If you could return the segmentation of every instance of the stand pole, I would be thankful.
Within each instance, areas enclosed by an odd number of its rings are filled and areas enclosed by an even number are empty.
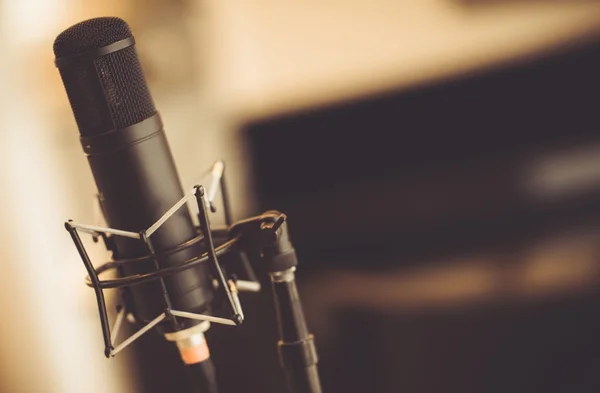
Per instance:
[[[278,238],[274,245],[263,248],[263,254],[271,280],[280,335],[280,340],[278,344],[280,361],[285,372],[289,388],[292,393],[322,393],[317,366],[318,359],[313,337],[308,331],[296,285],[295,272],[297,261],[295,250],[289,240],[286,223],[283,223],[278,232]]]

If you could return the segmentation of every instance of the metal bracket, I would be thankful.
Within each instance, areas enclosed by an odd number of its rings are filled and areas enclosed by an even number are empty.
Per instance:
[[[225,186],[224,175],[224,163],[218,160],[211,170],[213,177],[211,191],[207,194],[203,186],[197,185],[147,229],[143,230],[138,233],[93,225],[78,224],[70,220],[65,223],[65,228],[69,233],[88,273],[89,284],[95,291],[105,347],[105,357],[114,356],[142,335],[166,319],[170,320],[175,331],[180,329],[177,318],[185,318],[213,322],[228,325],[240,325],[243,321],[243,313],[238,295],[240,289],[234,280],[226,280],[218,261],[217,255],[230,249],[237,240],[233,239],[215,249],[208,215],[206,199],[212,211],[216,211],[213,201],[220,185],[222,195],[226,223],[231,225],[231,216],[228,197]],[[232,318],[224,318],[181,311],[172,309],[170,300],[163,281],[164,276],[189,268],[196,264],[204,261],[209,262],[212,274],[219,284],[217,290],[224,290]],[[129,286],[158,278],[162,284],[165,311],[115,347],[114,345],[126,311],[121,306],[112,330],[109,326],[103,289]],[[151,241],[151,236],[173,215],[192,198],[195,198],[199,213],[200,229],[207,249],[207,253],[182,263],[178,266],[161,269]],[[106,235],[127,237],[143,241],[148,250],[149,256],[133,260],[109,262],[95,269],[79,235],[79,231],[90,233],[95,237],[101,236],[106,240],[111,238]],[[144,260],[154,260],[156,271],[147,274],[101,281],[98,274],[110,269],[118,267],[119,263],[135,263]],[[256,279],[255,282],[239,282],[241,288],[252,290],[261,289]],[[196,242],[195,238],[175,248],[186,247]],[[255,277],[250,267],[250,277]]]

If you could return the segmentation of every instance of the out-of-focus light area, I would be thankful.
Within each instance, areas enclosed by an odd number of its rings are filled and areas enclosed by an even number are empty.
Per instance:
[[[0,392],[191,392],[178,377],[178,358],[148,356],[143,340],[110,361],[104,358],[94,293],[84,285],[85,270],[62,223],[69,219],[93,224],[95,187],[53,56],[52,43],[60,31],[87,18],[118,15],[130,24],[151,92],[162,117],[183,185],[195,185],[215,159],[225,159],[235,220],[272,208],[285,211],[300,258],[299,285],[309,324],[316,336],[326,392],[593,392],[600,387],[600,349],[596,335],[600,326],[600,118],[595,110],[600,93],[600,2],[593,1],[496,0],[310,1],[301,2],[208,0],[0,0],[1,87],[0,215],[2,219],[0,291]],[[224,391],[278,392],[284,389],[276,352],[277,336],[269,290],[242,299],[247,320],[239,330],[212,327],[208,338]],[[86,239],[93,261],[103,262],[108,252]]]

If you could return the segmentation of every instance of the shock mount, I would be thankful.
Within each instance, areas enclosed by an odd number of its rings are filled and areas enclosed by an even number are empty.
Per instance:
[[[181,330],[178,319],[185,318],[238,327],[243,323],[244,316],[239,297],[239,292],[247,291],[256,292],[261,289],[247,254],[259,255],[251,262],[263,264],[269,274],[272,285],[280,336],[278,346],[281,365],[285,371],[289,387],[293,393],[322,393],[316,364],[318,360],[313,336],[308,332],[295,281],[296,253],[289,239],[285,214],[277,211],[271,211],[233,223],[225,179],[225,164],[218,160],[211,169],[212,179],[208,193],[202,185],[196,185],[158,220],[148,228],[137,233],[94,225],[79,224],[69,220],[64,225],[69,233],[87,271],[86,285],[94,289],[101,325],[106,357],[113,357],[141,336],[160,323],[169,323],[174,333]],[[209,263],[216,298],[224,300],[225,315],[220,316],[199,314],[173,309],[165,286],[164,277],[189,269],[202,263]],[[161,285],[164,311],[151,321],[147,321],[138,331],[117,345],[116,341],[120,326],[129,312],[127,302],[117,305],[117,314],[112,330],[109,324],[104,289],[119,289],[123,291],[130,287],[158,279]],[[197,236],[169,250],[156,253],[152,243],[152,235],[172,216],[194,199],[198,210]],[[101,237],[107,249],[112,252],[113,259],[95,268],[80,237],[80,232],[90,233],[96,243]],[[144,244],[147,254],[141,257],[120,259],[113,240],[114,235],[137,239]],[[201,242],[206,250],[202,254],[168,267],[160,267],[159,261],[162,256],[181,251]],[[232,254],[236,254],[248,279],[241,280],[221,267],[219,259]],[[216,213],[215,200],[220,187],[226,227],[214,229],[210,227],[209,210]],[[123,276],[120,268],[126,265],[150,262],[155,269],[142,274]],[[120,271],[121,277],[101,280],[100,275],[114,270]]]

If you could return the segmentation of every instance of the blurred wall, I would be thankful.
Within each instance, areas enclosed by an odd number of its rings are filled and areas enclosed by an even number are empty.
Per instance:
[[[359,0],[351,2],[335,1],[324,2],[313,0],[290,4],[270,0],[252,1],[224,1],[209,1],[203,8],[208,16],[208,55],[209,73],[206,78],[212,89],[215,102],[230,114],[242,119],[262,117],[398,89],[499,65],[581,40],[600,29],[600,3],[592,1],[500,1],[488,6],[470,6],[461,1],[449,0],[378,1]]]

